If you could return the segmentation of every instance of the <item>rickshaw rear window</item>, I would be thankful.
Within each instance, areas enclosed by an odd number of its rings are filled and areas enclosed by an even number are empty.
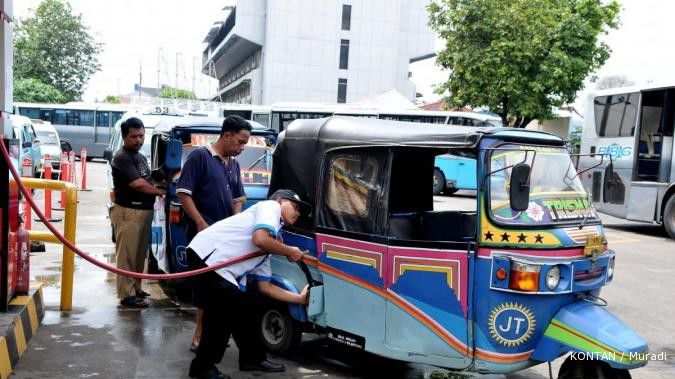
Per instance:
[[[376,182],[378,174],[378,163],[376,159],[372,158],[367,158],[363,159],[359,157],[348,155],[342,155],[334,158],[331,162],[328,181],[327,202],[328,207],[334,212],[353,216],[364,217],[368,216],[370,194],[376,187]]]

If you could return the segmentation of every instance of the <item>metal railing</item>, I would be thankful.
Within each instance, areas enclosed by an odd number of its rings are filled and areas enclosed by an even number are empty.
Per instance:
[[[22,178],[22,181],[25,186],[32,189],[46,189],[66,192],[65,193],[64,236],[71,243],[75,244],[76,230],[77,204],[77,196],[78,192],[77,187],[73,184],[68,182],[45,179]],[[70,311],[72,307],[73,284],[74,270],[74,252],[64,245],[62,256],[61,288],[60,311]],[[29,234],[30,240],[62,244],[52,232],[48,232],[28,230]]]

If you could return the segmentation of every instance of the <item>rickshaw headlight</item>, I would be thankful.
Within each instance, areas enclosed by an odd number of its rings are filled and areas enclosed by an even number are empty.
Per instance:
[[[557,266],[553,266],[555,267],[550,268],[546,274],[545,281],[546,285],[549,290],[554,290],[558,285],[560,281],[560,268]]]
[[[612,257],[611,259],[610,257],[607,267],[607,278],[610,279],[613,277],[614,267],[615,263],[615,259]]]

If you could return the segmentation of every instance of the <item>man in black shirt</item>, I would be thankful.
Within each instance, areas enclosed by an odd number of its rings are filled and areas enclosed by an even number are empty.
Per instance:
[[[113,182],[115,194],[114,205],[111,210],[110,216],[114,228],[116,240],[116,262],[118,268],[135,272],[143,272],[151,230],[155,196],[163,196],[165,191],[154,186],[151,182],[150,170],[146,159],[139,151],[144,142],[145,131],[143,123],[140,119],[132,117],[121,123],[121,132],[124,143],[123,148],[116,153],[111,163]],[[117,293],[122,305],[140,308],[148,306],[143,297],[148,295],[142,290],[141,280],[117,275]]]

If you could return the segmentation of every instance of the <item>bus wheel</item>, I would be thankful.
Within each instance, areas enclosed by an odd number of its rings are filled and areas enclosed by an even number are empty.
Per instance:
[[[301,331],[299,323],[290,316],[287,305],[270,302],[263,312],[260,324],[261,328],[261,335],[263,342],[268,350],[274,354],[285,355],[291,352],[300,343],[301,335]]]
[[[61,141],[61,151],[64,152],[68,153],[72,151],[72,146],[67,142]]]
[[[631,376],[628,370],[622,369],[614,369],[605,362],[592,360],[572,360],[569,356],[561,366],[558,375],[558,379],[574,379],[578,378],[591,379],[610,379],[614,378],[619,379],[631,379]]]
[[[433,181],[433,195],[440,195],[445,189],[445,178],[441,170],[434,168]]]
[[[675,240],[675,194],[670,196],[664,208],[664,212],[662,216],[663,220],[663,225],[666,231],[671,238]]]

